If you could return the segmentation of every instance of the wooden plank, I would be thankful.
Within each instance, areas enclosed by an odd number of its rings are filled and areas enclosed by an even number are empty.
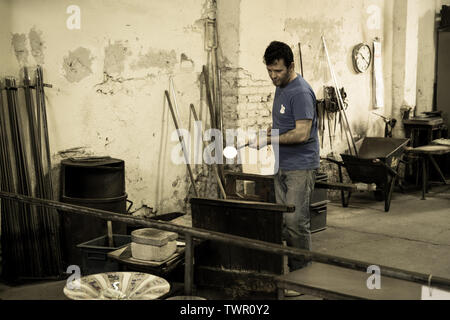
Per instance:
[[[292,205],[284,205],[272,203],[258,202],[249,201],[229,200],[214,199],[200,198],[191,198],[190,203],[193,204],[206,204],[209,206],[216,206],[221,207],[226,206],[230,208],[248,209],[257,210],[264,210],[276,212],[280,213],[287,212],[293,212],[296,208]]]
[[[383,275],[383,269],[381,269],[381,288],[369,290],[367,286],[367,281],[371,275],[365,272],[353,270],[325,264],[313,262],[311,266],[304,268],[276,278],[276,280],[280,288],[288,287],[296,289],[300,292],[309,293],[326,298],[329,297],[337,298],[382,300],[420,300],[422,285],[389,277]]]
[[[248,173],[236,172],[225,171],[225,176],[228,178],[236,180],[240,180],[259,181],[263,182],[265,181],[269,181],[273,180],[274,176],[275,175],[268,175],[252,174]]]

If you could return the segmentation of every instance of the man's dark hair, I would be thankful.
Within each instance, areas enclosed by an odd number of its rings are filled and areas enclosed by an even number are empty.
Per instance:
[[[293,60],[293,53],[290,47],[286,44],[282,42],[276,41],[272,41],[269,45],[266,50],[264,56],[264,61],[266,65],[270,65],[274,64],[276,60],[278,60],[283,59],[284,61],[285,66],[288,67],[292,64]]]

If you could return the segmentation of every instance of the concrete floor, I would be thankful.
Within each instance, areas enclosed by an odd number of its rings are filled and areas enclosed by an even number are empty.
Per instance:
[[[396,268],[450,278],[450,188],[446,186],[435,186],[425,200],[421,200],[421,192],[416,192],[408,194],[394,193],[389,212],[384,212],[384,202],[375,202],[371,193],[360,193],[353,195],[348,208],[342,208],[339,203],[330,203],[326,230],[313,235],[313,250],[319,252]]]
[[[384,212],[384,202],[376,202],[371,193],[360,193],[352,195],[349,208],[343,208],[338,201],[329,204],[326,230],[313,234],[313,251],[343,257],[406,270],[429,274],[450,279],[450,188],[446,186],[433,187],[426,200],[421,200],[421,192],[415,192],[406,194],[394,193],[389,213]],[[59,281],[15,287],[10,287],[0,283],[0,299],[65,299],[62,290],[66,281]],[[292,299],[314,299],[311,295]]]

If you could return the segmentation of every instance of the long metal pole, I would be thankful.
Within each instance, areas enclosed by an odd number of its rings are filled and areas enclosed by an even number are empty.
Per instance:
[[[304,76],[303,67],[302,52],[301,48],[301,44],[299,41],[298,45],[299,49],[299,53],[300,67],[302,77]]]
[[[216,180],[218,184],[222,194],[223,198],[225,199],[227,198],[226,193],[223,186],[222,182],[219,176],[217,166],[213,165],[213,169],[215,174]],[[197,114],[195,110],[195,108],[193,104],[191,104],[190,107],[193,114],[194,119],[197,123],[198,119]],[[206,145],[205,141],[202,140],[203,146],[206,147]],[[202,134],[203,137],[203,131],[201,134]]]
[[[44,87],[52,87],[45,84],[42,66],[38,65],[36,71],[36,82],[35,86],[36,90],[36,98],[39,98],[39,101],[36,101],[36,111],[38,134],[38,146],[42,159],[40,160],[44,161],[43,156],[45,153],[47,171],[47,175],[44,174],[43,178],[45,195],[48,199],[54,199],[51,159],[47,113]],[[49,231],[51,234],[49,240],[51,246],[54,259],[52,263],[53,264],[52,269],[58,272],[62,271],[62,254],[60,246],[60,242],[61,242],[59,234],[60,223],[59,216],[57,213],[51,211],[47,211],[47,218]],[[44,151],[42,147],[42,135],[44,139]]]
[[[31,140],[30,153],[30,157],[32,158],[36,183],[36,193],[38,197],[45,198],[44,187],[42,180],[43,176],[40,152],[37,147],[36,138],[36,130],[35,117],[33,108],[34,106],[31,89],[31,83],[27,67],[24,67],[24,72],[23,85],[25,100],[25,105],[28,117],[29,132],[29,136]],[[45,230],[45,224],[47,224],[47,215],[37,215],[36,208],[30,208],[28,218],[30,220],[32,229],[31,230],[32,240],[35,247],[35,254],[36,260],[45,264],[45,260],[51,251],[47,241],[38,241],[40,240],[38,235],[41,230]],[[40,275],[43,270],[37,268]],[[34,194],[30,189],[30,195]],[[40,222],[44,220],[44,225]],[[46,265],[49,265],[48,260]],[[48,269],[45,266],[44,269]]]
[[[326,55],[330,70],[335,86],[336,93],[338,97],[338,101],[340,105],[339,107],[339,111],[341,115],[344,118],[348,132],[350,136],[355,153],[356,156],[358,156],[358,152],[356,146],[350,126],[344,109],[344,105],[342,97],[340,93],[339,86],[332,66],[327,47],[326,42],[324,36],[322,36],[323,43],[325,50]],[[348,140],[347,131],[346,133],[346,137]],[[349,145],[349,150],[351,153],[351,149]]]
[[[131,225],[157,228],[162,230],[191,235],[193,237],[202,239],[206,239],[239,246],[282,255],[287,255],[292,257],[303,256],[311,260],[323,263],[366,272],[368,267],[372,265],[378,265],[385,276],[432,286],[450,290],[450,279],[434,276],[430,280],[430,275],[380,265],[375,263],[371,263],[339,257],[291,247],[284,246],[277,244],[208,230],[199,228],[193,228],[155,220],[150,220],[97,209],[74,205],[51,200],[35,198],[7,192],[0,191],[0,198],[53,208],[63,212],[69,212],[97,217],[102,219],[116,221],[126,223]]]
[[[187,150],[184,142],[184,138],[180,135],[179,131],[179,127],[173,107],[171,101],[169,94],[169,93],[166,89],[165,93],[171,113],[173,120],[175,126],[177,131],[179,140],[183,150],[183,152],[186,162],[187,167],[191,181],[194,191],[196,197],[198,197],[198,192],[195,183],[195,181],[186,150]]]
[[[215,118],[216,120],[215,115],[212,98],[211,95],[209,80],[209,73],[207,68],[204,64],[202,72],[204,77],[205,83],[206,96],[207,100],[208,107],[210,111],[211,124],[211,128],[215,129],[216,128]]]
[[[325,38],[322,36],[323,43],[325,52],[326,53],[327,61],[334,84],[335,90],[335,92],[338,98],[338,111],[340,115],[340,119],[342,120],[344,118],[343,114],[345,111],[343,107],[343,103],[341,103],[341,97],[339,87],[336,80],[334,70],[333,70],[326,43]],[[341,126],[344,130],[344,132],[350,153],[351,153],[351,149],[350,140],[348,136],[350,133],[350,137],[352,140],[352,136],[351,131],[347,123],[342,127],[342,121]]]

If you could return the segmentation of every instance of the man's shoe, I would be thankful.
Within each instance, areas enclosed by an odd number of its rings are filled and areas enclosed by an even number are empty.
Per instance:
[[[295,297],[302,296],[303,294],[296,291],[292,290],[285,289],[284,292],[285,297]]]

